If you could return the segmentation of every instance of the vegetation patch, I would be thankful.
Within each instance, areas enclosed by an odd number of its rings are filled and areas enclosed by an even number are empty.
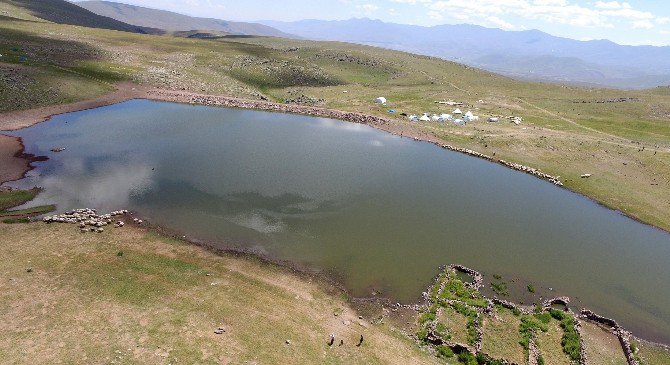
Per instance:
[[[41,191],[40,187],[27,190],[16,190],[4,191],[0,192],[0,212],[2,212],[13,207],[21,205],[27,202],[33,200]]]
[[[10,210],[0,211],[0,217],[32,217],[40,215],[51,212],[56,210],[56,205],[44,205],[40,206],[29,208],[17,210]]]
[[[575,328],[575,320],[573,316],[564,311],[553,309],[548,313],[554,318],[560,321],[560,326],[563,330],[564,333],[561,342],[564,352],[568,355],[571,360],[576,361],[580,360],[581,344],[579,335]]]
[[[2,220],[3,223],[8,224],[25,223],[29,223],[31,219],[27,218],[7,218]]]
[[[484,317],[482,328],[483,332],[483,337],[482,352],[494,358],[504,359],[511,362],[521,364],[525,362],[525,353],[523,348],[520,344],[521,338],[519,329],[522,324],[521,318],[516,317],[509,309],[496,309],[494,315]]]

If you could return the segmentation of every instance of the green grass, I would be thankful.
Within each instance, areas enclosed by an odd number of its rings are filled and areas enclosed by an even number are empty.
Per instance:
[[[31,219],[27,218],[8,218],[2,220],[2,223],[9,224],[25,223],[29,223]]]
[[[527,352],[529,349],[529,344],[534,334],[540,331],[547,332],[549,327],[547,325],[552,316],[547,317],[542,315],[525,315],[520,318],[521,322],[519,330],[521,337],[519,343]]]
[[[505,296],[509,295],[508,286],[507,288],[507,283],[503,281],[493,281],[495,282],[491,282],[491,287],[494,293],[501,296]]]
[[[51,212],[56,210],[56,205],[45,205],[29,208],[17,210],[8,210],[0,211],[0,217],[9,216],[15,217],[20,216],[31,217],[40,215]]]
[[[572,361],[578,361],[580,357],[581,345],[579,335],[575,329],[575,319],[567,313],[563,311],[552,309],[549,313],[554,318],[560,321],[560,326],[564,332],[561,343],[564,351]]]
[[[42,190],[38,188],[34,188],[29,190],[18,190],[6,191],[0,192],[0,212],[2,212],[13,207],[21,205],[35,198],[39,193]]]

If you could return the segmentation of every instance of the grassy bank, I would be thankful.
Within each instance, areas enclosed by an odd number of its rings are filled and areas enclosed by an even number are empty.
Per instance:
[[[44,214],[56,210],[56,205],[47,205],[34,207],[23,209],[10,209],[12,208],[33,200],[42,189],[34,188],[29,190],[10,190],[0,191],[0,221],[10,224],[13,223],[24,223],[28,222],[30,218]]]
[[[1,269],[0,288],[0,357],[7,363],[240,363],[246,362],[271,364],[286,363],[304,364],[327,363],[435,363],[433,356],[423,352],[412,341],[385,325],[371,325],[369,319],[360,319],[336,290],[297,276],[284,269],[249,259],[214,255],[206,250],[131,227],[111,230],[98,234],[81,234],[76,226],[38,223],[6,225],[0,223],[0,237],[14,237],[0,240]],[[330,333],[336,334],[336,343],[332,347],[327,344]],[[356,347],[361,334],[364,338],[363,346]],[[220,326],[226,330],[221,334],[214,333]]]

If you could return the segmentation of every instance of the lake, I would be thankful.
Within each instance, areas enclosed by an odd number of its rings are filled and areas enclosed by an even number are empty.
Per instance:
[[[402,302],[416,301],[442,264],[460,263],[485,272],[533,282],[537,286],[553,287],[553,293],[578,298],[579,303],[603,315],[613,317],[637,335],[670,344],[670,235],[600,206],[586,198],[526,174],[490,162],[442,149],[432,144],[398,137],[366,126],[329,119],[246,110],[135,100],[111,106],[57,116],[48,121],[10,134],[22,137],[28,153],[48,156],[50,160],[38,163],[25,179],[9,184],[16,187],[42,186],[45,190],[29,205],[58,204],[58,212],[86,206],[104,211],[129,209],[149,218],[151,222],[224,247],[237,248],[319,269],[336,276],[356,296],[368,296],[374,291]],[[57,147],[67,148],[58,154],[49,150]]]

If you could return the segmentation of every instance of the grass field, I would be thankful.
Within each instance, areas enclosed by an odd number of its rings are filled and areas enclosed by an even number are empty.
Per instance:
[[[451,108],[433,102],[452,99],[466,104],[462,109],[470,109],[485,119],[488,115],[518,115],[524,118],[523,124],[477,122],[464,127],[439,123],[426,123],[413,126],[418,130],[432,134],[453,145],[466,147],[512,161],[539,168],[552,175],[560,175],[567,187],[648,223],[670,230],[670,91],[663,88],[643,91],[606,90],[517,81],[461,65],[432,58],[369,47],[338,43],[301,41],[272,38],[243,38],[204,40],[145,35],[61,25],[35,20],[22,9],[3,4],[6,14],[0,20],[0,112],[86,99],[109,92],[116,81],[129,81],[162,88],[212,94],[222,94],[254,99],[265,98],[280,102],[288,101],[403,119],[398,113],[450,112]],[[381,95],[389,99],[388,107],[373,105],[372,99]],[[580,179],[583,173],[592,173],[591,179]],[[623,102],[607,102],[618,98],[630,98]],[[397,109],[396,115],[387,113],[389,108]]]
[[[573,364],[568,357],[563,351],[561,344],[563,333],[558,321],[552,320],[548,325],[548,331],[546,332],[539,331],[537,334],[537,343],[543,358],[544,358],[545,364],[560,365],[569,365]]]
[[[484,332],[482,351],[496,359],[505,359],[517,364],[525,364],[527,357],[524,353],[524,349],[519,343],[521,337],[519,333],[519,329],[521,322],[519,318],[513,314],[511,310],[504,309],[496,311],[495,317],[486,317],[483,322],[483,334]]]
[[[373,325],[366,319],[359,319],[341,295],[324,285],[297,276],[284,269],[249,259],[227,256],[220,257],[200,248],[128,226],[98,234],[81,234],[75,225],[34,223],[7,225],[0,223],[0,237],[16,237],[11,240],[0,240],[0,253],[3,264],[0,273],[0,355],[3,363],[183,363],[333,364],[370,363],[437,363],[433,356],[420,350],[411,340],[383,324]],[[335,333],[337,342],[331,348],[327,343],[330,333]],[[363,346],[356,347],[361,334],[364,338]],[[213,332],[223,326],[225,333],[218,335]]]

